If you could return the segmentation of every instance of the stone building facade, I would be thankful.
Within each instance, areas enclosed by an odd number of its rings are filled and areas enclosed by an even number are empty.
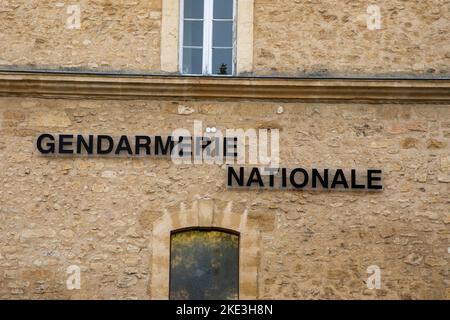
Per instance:
[[[0,245],[0,299],[167,299],[169,295],[171,232],[187,228],[209,228],[239,233],[239,299],[450,299],[450,184],[450,1],[378,1],[379,12],[368,10],[370,1],[295,1],[237,0],[235,36],[235,73],[231,76],[185,76],[180,70],[180,0],[120,1],[1,1],[0,5]],[[284,167],[382,168],[384,188],[381,192],[236,189],[226,188],[226,168],[222,165],[177,165],[167,159],[150,157],[43,157],[36,149],[36,137],[43,132],[124,135],[130,134],[167,135],[179,128],[192,129],[195,120],[219,129],[278,129],[280,133],[280,161]],[[69,266],[80,266],[81,287],[69,290],[67,284]],[[368,289],[369,267],[377,266],[381,273],[380,288]]]

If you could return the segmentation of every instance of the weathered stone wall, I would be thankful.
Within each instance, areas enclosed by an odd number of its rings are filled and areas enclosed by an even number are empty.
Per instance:
[[[399,298],[450,299],[449,254],[450,112],[449,106],[411,105],[318,104],[264,102],[164,101],[114,101],[0,98],[0,298],[151,298],[153,227],[165,210],[169,212],[191,208],[196,201],[210,199],[220,211],[246,215],[244,222],[260,231],[258,267],[258,298]],[[284,166],[353,167],[379,167],[384,169],[384,191],[379,193],[226,190],[224,169],[214,165],[176,166],[166,159],[142,158],[52,158],[39,156],[34,150],[34,138],[42,131],[54,132],[128,134],[167,134],[179,126],[190,130],[194,119],[219,128],[281,128],[281,161]],[[65,288],[66,268],[71,265],[81,266],[81,289],[70,291]],[[366,270],[371,264],[381,267],[381,290],[368,290],[365,283],[368,276]],[[178,103],[191,107],[194,113],[178,114]],[[278,105],[284,106],[284,113],[277,114]]]
[[[322,0],[318,1],[266,0],[255,0],[254,72],[258,74],[275,75],[344,75],[370,76],[377,75],[396,76],[410,74],[424,76],[441,76],[450,74],[450,0],[417,1],[389,0],[372,1],[364,0]],[[367,26],[367,9],[369,5],[378,5],[381,11],[381,30],[369,30]]]
[[[5,0],[0,2],[0,66],[27,68],[47,68],[54,69],[65,68],[99,70],[128,71],[142,70],[148,72],[160,70],[160,40],[161,0],[132,1],[116,0],[93,1],[83,0],[69,2],[48,0]],[[67,20],[72,27],[76,21],[71,18],[74,14],[66,12],[69,6],[79,4],[81,16],[80,28],[67,28]]]
[[[450,0],[419,1],[385,0],[376,2],[364,0],[331,1],[254,0],[254,39],[253,75],[294,76],[316,75],[325,76],[400,76],[441,77],[450,75]],[[161,0],[137,1],[96,1],[80,0],[69,3],[41,0],[22,1],[4,0],[0,4],[0,66],[27,68],[71,68],[78,70],[160,73],[161,13]],[[369,5],[378,5],[381,11],[381,30],[369,30],[367,26],[367,9]],[[79,4],[81,11],[80,29],[69,29],[65,26],[71,14],[67,13],[68,5]],[[169,69],[177,71],[177,62]]]

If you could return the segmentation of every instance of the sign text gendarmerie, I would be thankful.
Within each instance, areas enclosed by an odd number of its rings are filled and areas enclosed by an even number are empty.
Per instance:
[[[234,160],[238,158],[237,137],[196,137],[188,136],[184,137],[139,135],[131,136],[123,135],[116,137],[105,135],[57,134],[42,133],[38,136],[36,142],[36,148],[43,155],[50,155],[109,156],[160,156],[171,157],[173,152],[182,157],[194,157],[200,155],[206,150],[211,149],[227,160]],[[269,168],[247,167],[236,167],[229,165],[227,169],[227,187],[234,188],[283,189],[328,190],[379,191],[383,189],[382,180],[382,169],[334,169],[304,168],[300,167],[294,168]]]
[[[77,134],[55,134],[43,133],[38,136],[36,142],[36,147],[39,152],[44,155],[67,155],[90,156],[165,156],[170,157],[176,145],[178,149],[179,156],[188,156],[201,154],[207,148],[213,147],[217,150],[221,150],[223,156],[229,158],[236,158],[237,154],[236,137],[224,137],[222,140],[218,138],[183,136],[178,137],[168,136],[159,136],[137,135],[133,136],[123,135],[116,137],[108,135],[95,135],[91,134],[87,135]]]

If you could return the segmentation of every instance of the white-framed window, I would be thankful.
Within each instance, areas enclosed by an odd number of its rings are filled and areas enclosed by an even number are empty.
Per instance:
[[[236,0],[180,0],[180,63],[181,73],[187,75],[234,75],[235,71],[236,41]]]

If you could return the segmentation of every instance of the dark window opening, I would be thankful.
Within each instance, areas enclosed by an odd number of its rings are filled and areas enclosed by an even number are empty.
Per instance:
[[[239,283],[239,235],[225,231],[196,229],[172,233],[171,238],[170,277],[170,299],[183,300],[229,300],[238,299]]]

